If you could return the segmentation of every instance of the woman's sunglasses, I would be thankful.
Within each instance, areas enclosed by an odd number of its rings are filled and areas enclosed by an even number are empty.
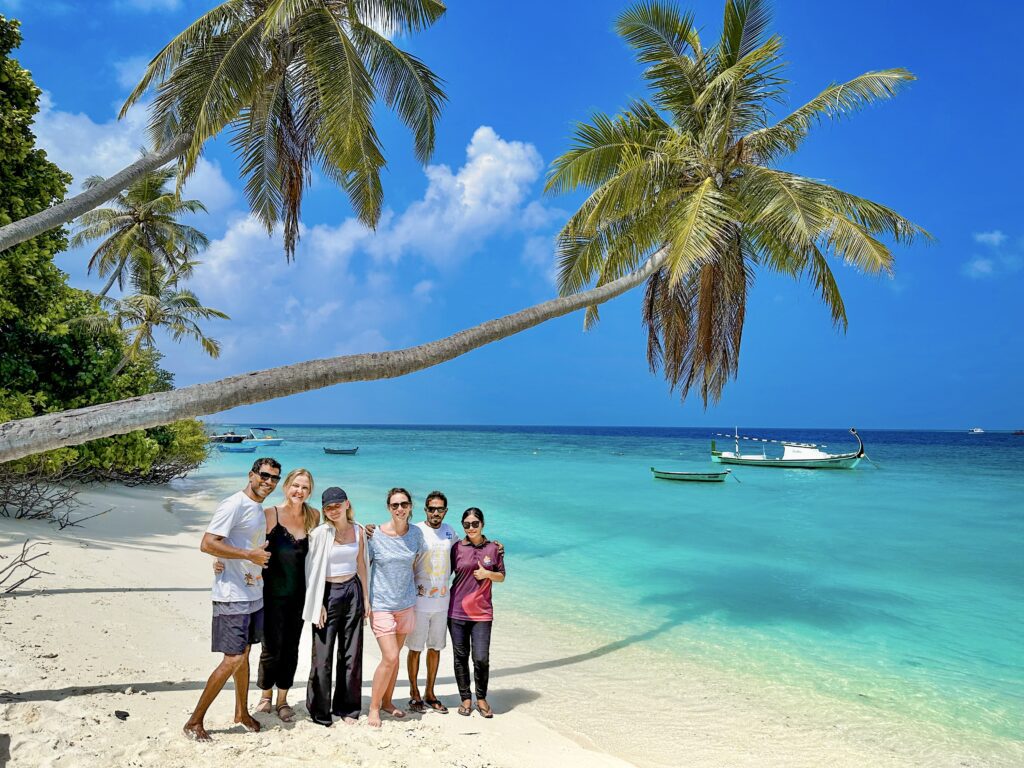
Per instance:
[[[464,529],[475,529],[481,527],[481,521],[464,521],[463,524]]]

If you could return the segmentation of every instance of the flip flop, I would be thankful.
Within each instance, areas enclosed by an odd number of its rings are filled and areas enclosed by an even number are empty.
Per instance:
[[[425,699],[424,703],[432,709],[442,714],[448,713],[448,709],[440,700],[436,699]]]
[[[286,704],[276,707],[276,712],[281,721],[286,722],[292,722],[295,717],[295,711],[290,705]]]
[[[489,706],[489,704],[486,710],[477,703],[476,708],[480,713],[483,717],[489,719],[493,717],[493,712]]]
[[[396,719],[401,719],[406,717],[406,712],[396,707],[389,709],[382,707],[381,710],[382,713],[386,713]]]
[[[257,706],[254,711],[254,713],[260,713],[269,714],[273,709],[272,700],[269,698],[261,698]]]
[[[419,713],[423,713],[427,710],[423,699],[409,699],[409,710],[413,712]]]
[[[458,708],[458,714],[469,717],[471,714],[473,708],[461,705]]]

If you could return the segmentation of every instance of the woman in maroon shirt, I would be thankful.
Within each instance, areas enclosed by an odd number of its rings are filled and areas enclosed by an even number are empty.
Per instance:
[[[491,592],[493,582],[505,581],[505,570],[501,551],[497,543],[490,541],[483,535],[484,515],[480,509],[472,507],[463,512],[462,523],[467,536],[452,547],[451,557],[454,580],[450,593],[448,624],[453,646],[455,676],[462,701],[458,713],[468,717],[473,709],[470,689],[469,656],[473,658],[475,689],[478,710],[483,717],[490,718],[494,715],[486,700],[489,671],[489,650],[493,612]]]

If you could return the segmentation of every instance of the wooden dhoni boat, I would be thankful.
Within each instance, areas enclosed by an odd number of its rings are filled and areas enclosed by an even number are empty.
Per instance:
[[[738,428],[734,435],[717,435],[735,440],[735,451],[717,451],[715,440],[711,446],[711,460],[716,463],[738,465],[801,469],[854,469],[866,455],[863,443],[855,428],[850,428],[850,432],[858,441],[858,450],[852,453],[832,454],[819,450],[822,446],[814,444],[739,436]],[[744,440],[783,446],[783,453],[781,457],[768,456],[763,445],[761,454],[748,453],[743,455],[740,450],[740,440]]]
[[[325,454],[334,455],[355,455],[358,450],[358,446],[354,448],[332,448],[324,447],[323,449]]]
[[[723,482],[732,471],[728,470],[713,472],[686,472],[664,471],[651,467],[650,470],[656,479],[699,482]]]

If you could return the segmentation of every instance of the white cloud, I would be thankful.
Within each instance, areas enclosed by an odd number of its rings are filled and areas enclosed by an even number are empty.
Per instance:
[[[1024,240],[1018,240],[1015,247],[1013,243],[1008,245],[1009,237],[999,229],[988,232],[973,233],[974,241],[987,247],[986,256],[974,255],[961,269],[966,276],[977,279],[1007,275],[1020,271],[1024,263]]]
[[[991,246],[995,248],[999,247],[1006,241],[1007,237],[1000,229],[988,232],[974,233],[973,237],[976,242]]]
[[[136,86],[141,79],[147,68],[150,60],[149,56],[138,55],[117,61],[113,64],[116,74],[116,79],[119,86],[129,92]]]
[[[432,293],[435,288],[435,283],[431,280],[420,280],[413,288],[412,293],[413,297],[423,302],[430,302],[432,298]]]
[[[532,144],[502,140],[491,127],[481,126],[475,132],[467,148],[465,164],[454,173],[448,165],[431,165],[426,170],[428,185],[422,199],[413,203],[402,213],[378,226],[376,234],[367,244],[367,250],[378,259],[395,262],[405,253],[415,253],[438,265],[451,265],[463,260],[477,251],[488,237],[502,230],[512,229],[521,223],[524,215],[524,203],[543,166],[541,157]],[[534,207],[533,220],[539,219]]]
[[[98,124],[85,114],[57,110],[50,95],[44,91],[40,100],[40,110],[32,126],[40,147],[46,149],[49,159],[74,176],[73,193],[79,190],[84,179],[92,175],[108,176],[122,169],[138,156],[141,148],[147,145],[145,104],[132,108],[122,120],[113,119]],[[234,201],[236,194],[221,172],[219,164],[201,157],[194,173],[185,186],[183,195],[201,200],[211,212],[226,210]]]
[[[535,235],[527,238],[521,256],[522,262],[528,267],[541,273],[551,285],[557,284],[557,264],[554,238],[550,236]]]
[[[990,277],[995,273],[995,265],[992,259],[980,257],[974,257],[964,265],[963,270],[964,274],[975,279]]]

